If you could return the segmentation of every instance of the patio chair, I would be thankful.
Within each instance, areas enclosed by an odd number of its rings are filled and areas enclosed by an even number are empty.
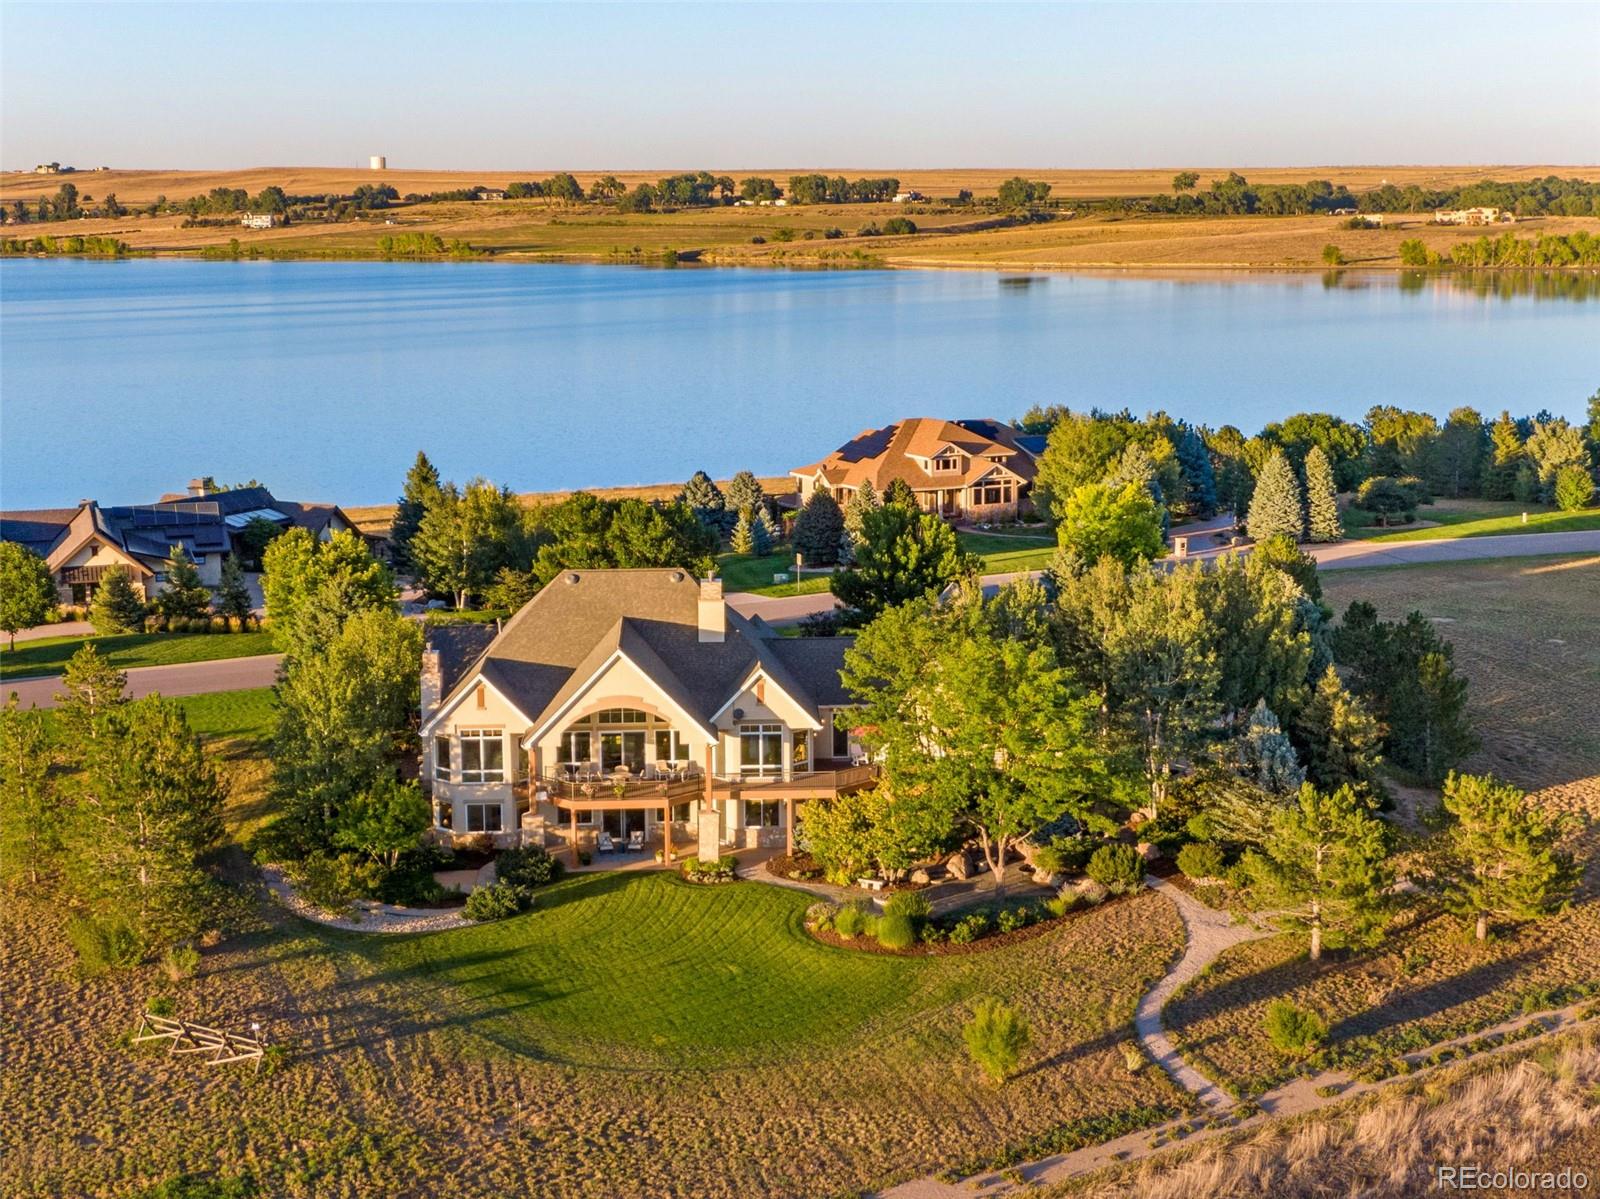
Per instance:
[[[609,853],[614,851],[615,847],[613,840],[608,832],[603,831],[598,834],[597,841],[597,852],[602,853]]]
[[[629,833],[627,848],[629,852],[642,852],[644,848],[644,831],[636,829]]]

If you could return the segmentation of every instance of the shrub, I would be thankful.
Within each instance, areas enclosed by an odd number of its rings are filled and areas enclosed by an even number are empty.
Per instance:
[[[317,907],[330,912],[339,912],[347,908],[353,898],[374,893],[382,882],[383,869],[378,863],[348,855],[333,856],[317,853],[306,857],[290,866],[291,878],[300,894]]]
[[[1110,893],[1104,885],[1092,879],[1085,879],[1075,887],[1075,893],[1087,906],[1094,906],[1104,902]]]
[[[1269,1005],[1265,1019],[1265,1028],[1270,1041],[1279,1051],[1293,1057],[1304,1057],[1315,1051],[1327,1036],[1328,1028],[1326,1022],[1314,1012],[1301,1008],[1289,1001],[1279,999]]]
[[[949,940],[952,944],[961,945],[970,944],[983,936],[989,931],[990,921],[987,912],[972,912],[959,919],[950,931]]]
[[[464,909],[464,914],[467,919],[478,922],[490,921],[517,915],[532,905],[532,895],[528,888],[503,881],[498,881],[487,886],[477,888],[469,894]]]
[[[560,879],[564,866],[541,846],[520,847],[503,850],[496,859],[496,876],[502,881],[530,888],[547,885]]]
[[[892,235],[901,235],[914,234],[918,231],[914,222],[907,218],[901,217],[893,217],[883,222],[882,233]]]
[[[1207,879],[1220,877],[1223,869],[1223,855],[1216,846],[1200,843],[1188,843],[1180,850],[1177,857],[1177,864],[1181,872],[1190,879]]]
[[[1119,843],[1111,843],[1102,846],[1093,853],[1089,860],[1086,871],[1090,878],[1112,891],[1134,890],[1141,884],[1144,874],[1144,863],[1135,847]]]
[[[72,917],[66,925],[66,936],[78,959],[78,970],[86,977],[93,977],[111,970],[137,965],[144,957],[144,945],[132,922],[120,915]]]
[[[987,998],[978,1001],[972,1018],[963,1029],[963,1036],[971,1059],[996,1083],[1002,1083],[1016,1068],[1030,1041],[1030,1032],[1027,1023],[1015,1009],[997,999]]]
[[[153,1016],[164,1017],[171,1017],[176,1009],[175,1001],[169,996],[155,995],[147,999],[146,1008],[147,1013]]]
[[[827,901],[819,901],[808,906],[805,914],[804,921],[807,926],[818,930],[825,931],[832,928],[835,915],[838,910],[837,905]]]
[[[903,913],[887,913],[877,921],[876,935],[879,942],[885,948],[899,950],[908,948],[916,942],[916,931],[911,917]]]
[[[1125,1066],[1130,1074],[1139,1074],[1149,1061],[1136,1041],[1123,1042],[1121,1047]]]
[[[1003,934],[1015,931],[1025,927],[1031,922],[1032,914],[1030,909],[1024,907],[1004,909],[998,913],[996,923],[998,931]]]
[[[1559,510],[1574,511],[1587,507],[1593,498],[1595,490],[1593,481],[1587,470],[1579,465],[1567,465],[1556,471],[1553,494],[1554,501]]]
[[[931,902],[925,892],[918,891],[903,891],[893,893],[885,902],[883,910],[885,916],[894,915],[902,915],[914,920],[925,920],[931,916]]]
[[[867,929],[867,912],[857,903],[849,903],[840,908],[835,914],[833,923],[834,931],[843,937],[852,939],[861,935]]]
[[[1046,901],[1046,910],[1054,917],[1063,917],[1087,903],[1084,897],[1077,891],[1064,889],[1056,896]]]
[[[198,969],[201,954],[194,946],[185,944],[168,946],[162,955],[161,964],[164,972],[170,981],[177,982],[194,977]]]
[[[932,945],[943,944],[948,940],[948,934],[944,927],[936,923],[929,921],[922,926],[919,936],[923,943]]]

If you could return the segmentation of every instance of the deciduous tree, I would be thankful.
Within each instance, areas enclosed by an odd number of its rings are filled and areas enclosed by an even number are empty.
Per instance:
[[[865,513],[860,538],[854,549],[854,569],[834,574],[830,588],[842,602],[870,619],[885,609],[923,595],[938,592],[959,577],[977,572],[977,558],[962,551],[954,532],[941,517],[890,504]]]
[[[1072,553],[1081,564],[1088,566],[1108,557],[1126,566],[1158,557],[1166,546],[1162,532],[1162,511],[1147,487],[1131,482],[1115,489],[1108,484],[1092,483],[1077,487],[1057,509],[1057,539],[1062,548]]]
[[[15,542],[0,541],[0,629],[9,635],[11,649],[15,649],[15,636],[18,631],[44,623],[56,603],[55,587],[45,561],[29,549]]]
[[[319,541],[307,530],[296,527],[274,541],[266,553],[261,581],[266,611],[277,646],[290,653],[313,649],[349,615],[361,611],[392,608],[398,596],[389,570],[373,557],[359,537],[349,531],[336,532],[328,541]],[[307,620],[308,601],[315,595],[318,601]]]

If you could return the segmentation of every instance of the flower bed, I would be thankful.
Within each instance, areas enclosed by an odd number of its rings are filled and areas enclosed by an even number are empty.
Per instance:
[[[713,861],[703,861],[697,858],[690,858],[683,861],[681,868],[681,877],[687,882],[699,884],[714,884],[731,882],[737,879],[736,867],[737,863],[734,854],[724,855]]]
[[[985,910],[957,914],[941,922],[925,918],[917,923],[918,938],[912,945],[896,948],[880,942],[877,929],[885,917],[869,914],[857,904],[837,905],[826,902],[815,903],[806,911],[805,926],[813,937],[824,944],[864,952],[897,956],[932,956],[957,955],[1007,947],[1044,935],[1100,903],[1115,903],[1121,896],[1110,896],[1101,902],[1085,903],[1056,912],[1041,904],[1002,909],[999,918]],[[840,913],[853,906],[863,914],[845,921],[847,927],[860,927],[854,935],[835,928]],[[1025,913],[1020,918],[1011,913]]]

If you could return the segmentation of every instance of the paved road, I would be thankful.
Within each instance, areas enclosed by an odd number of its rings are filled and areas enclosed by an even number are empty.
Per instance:
[[[18,643],[60,637],[76,637],[89,636],[94,633],[93,625],[86,621],[67,621],[54,624],[41,625],[18,631],[15,638]]]
[[[1589,553],[1600,554],[1600,530],[1380,543],[1356,540],[1329,545],[1308,545],[1304,547],[1324,570],[1331,570],[1529,556]],[[746,617],[758,615],[772,624],[794,623],[809,615],[838,605],[831,593],[784,597],[768,597],[747,593],[734,593],[727,598]],[[999,587],[1026,575],[1039,576],[1039,571],[984,575],[982,581],[986,588]],[[1193,559],[1208,559],[1227,551],[1223,547],[1191,553]]]
[[[127,695],[136,698],[155,692],[171,697],[263,687],[274,683],[280,655],[255,656],[129,669]],[[16,693],[22,706],[56,707],[55,694],[60,687],[60,676],[23,678],[0,681],[0,697]]]

